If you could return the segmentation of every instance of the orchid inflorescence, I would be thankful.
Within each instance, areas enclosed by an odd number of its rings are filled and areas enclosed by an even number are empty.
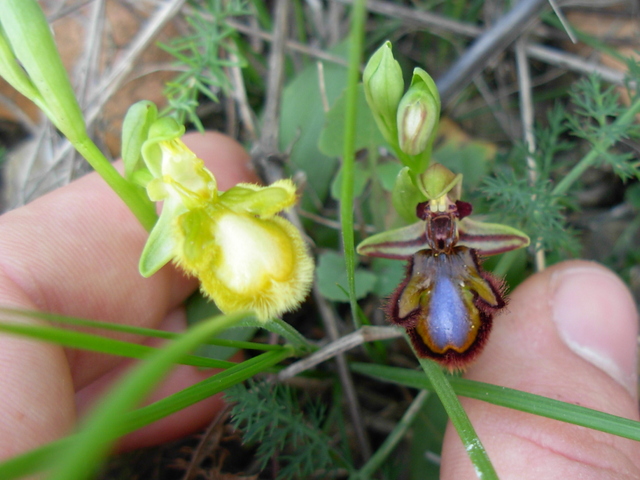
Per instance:
[[[418,357],[435,359],[450,370],[464,368],[481,351],[490,331],[494,314],[506,305],[504,282],[482,270],[480,256],[498,254],[529,245],[529,238],[521,231],[504,225],[479,222],[471,219],[472,205],[460,200],[462,175],[456,175],[444,166],[436,163],[430,165],[431,149],[435,139],[440,111],[440,98],[435,84],[426,71],[419,68],[414,70],[410,87],[404,95],[401,69],[391,53],[391,44],[386,41],[369,60],[363,76],[366,98],[380,131],[405,167],[396,178],[393,198],[396,209],[403,218],[412,221],[417,217],[418,221],[407,226],[373,235],[359,244],[357,251],[363,255],[408,261],[406,276],[391,296],[386,307],[387,317],[391,323],[404,327]]]

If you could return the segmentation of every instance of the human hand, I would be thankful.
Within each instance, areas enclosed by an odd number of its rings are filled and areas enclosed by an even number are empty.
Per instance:
[[[27,205],[0,217],[0,306],[34,310],[137,326],[178,331],[185,329],[186,320],[183,302],[198,286],[195,280],[186,278],[172,266],[167,266],[149,279],[142,278],[138,272],[138,261],[148,234],[123,203],[96,174],[90,174]],[[131,363],[120,358],[78,350],[66,350],[58,346],[0,334],[0,459],[7,458],[59,438],[72,430],[77,419]],[[184,141],[206,164],[216,177],[222,191],[240,182],[258,182],[251,168],[248,155],[238,143],[220,134],[185,134]],[[223,405],[217,395],[129,435],[121,443],[122,448],[134,448],[159,443],[181,436],[206,424]],[[213,373],[188,366],[177,366],[148,401],[154,401],[202,380]],[[109,334],[114,338],[139,342],[139,337],[120,334]]]
[[[526,391],[638,421],[637,363],[638,314],[629,291],[618,278],[602,266],[585,261],[571,261],[559,264],[531,277],[514,291],[504,313],[494,319],[494,330],[483,353],[467,372],[467,378]],[[640,443],[612,435],[471,399],[461,400],[501,479],[640,479]],[[476,479],[476,473],[455,431],[448,425],[442,455],[441,476],[443,480]]]

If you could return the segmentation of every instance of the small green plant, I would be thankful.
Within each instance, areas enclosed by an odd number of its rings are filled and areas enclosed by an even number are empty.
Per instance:
[[[245,444],[258,444],[256,455],[260,461],[260,470],[264,469],[270,460],[277,458],[279,463],[275,477],[279,480],[288,480],[313,476],[324,478],[331,478],[336,467],[353,470],[342,454],[336,447],[334,439],[325,432],[325,408],[320,401],[307,399],[304,410],[294,390],[286,386],[252,381],[246,386],[239,384],[227,391],[226,398],[234,405],[231,413],[233,426],[242,430]]]
[[[234,0],[226,2],[219,0],[207,0],[194,4],[192,13],[185,18],[192,31],[190,35],[177,38],[168,44],[160,45],[168,52],[175,57],[181,72],[176,78],[166,84],[165,94],[168,104],[166,111],[182,125],[186,121],[192,122],[201,132],[204,128],[195,110],[201,102],[201,97],[207,98],[214,102],[218,102],[219,94],[230,95],[232,86],[225,69],[232,66],[243,67],[246,63],[234,40],[235,30],[228,25],[226,21],[229,17],[246,16],[252,14],[245,0]]]

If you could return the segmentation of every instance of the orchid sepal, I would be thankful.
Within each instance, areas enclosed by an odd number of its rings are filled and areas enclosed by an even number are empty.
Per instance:
[[[141,275],[146,278],[150,277],[166,264],[170,262],[174,255],[176,246],[175,238],[173,234],[173,220],[179,213],[177,208],[169,204],[171,202],[165,202],[163,209],[156,223],[150,233],[140,258],[139,265],[139,270]]]
[[[357,248],[358,254],[376,257],[393,259],[406,260],[419,251],[430,248],[426,236],[426,224],[423,220],[408,226],[379,233],[369,237],[360,243]]]
[[[480,222],[467,217],[458,222],[458,233],[459,237],[457,245],[476,250],[482,255],[489,256],[503,253],[521,248],[526,247],[530,244],[530,239],[526,234],[515,228],[500,224]]]

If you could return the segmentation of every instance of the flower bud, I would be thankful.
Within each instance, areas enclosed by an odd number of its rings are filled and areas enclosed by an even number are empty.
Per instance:
[[[387,41],[374,53],[368,62],[363,73],[363,82],[366,100],[372,112],[377,125],[386,140],[393,145],[396,143],[397,132],[396,119],[397,108],[404,90],[404,83],[399,63],[394,59],[391,47],[391,43]]]
[[[433,142],[437,128],[440,112],[440,100],[438,91],[432,79],[423,69],[415,68],[411,85],[400,101],[397,112],[398,142],[401,150],[408,155],[417,155],[425,151]]]

